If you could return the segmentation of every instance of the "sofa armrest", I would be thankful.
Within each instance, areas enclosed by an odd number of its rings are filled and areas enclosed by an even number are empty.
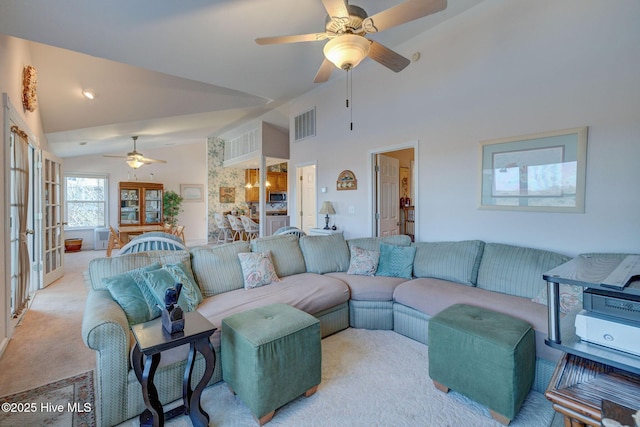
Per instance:
[[[129,368],[129,326],[124,311],[112,298],[108,290],[90,290],[87,297],[82,325],[82,339],[89,348],[96,350],[96,374],[97,379],[96,390],[101,397],[100,401],[101,425],[114,425],[126,420],[127,396],[127,380]]]

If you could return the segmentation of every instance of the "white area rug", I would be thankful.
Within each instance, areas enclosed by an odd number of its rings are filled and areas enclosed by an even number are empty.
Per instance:
[[[268,426],[306,426],[349,426],[396,426],[461,427],[502,426],[490,417],[488,409],[454,392],[445,394],[435,389],[428,374],[428,347],[392,331],[374,331],[359,329],[349,329],[322,340],[323,363],[322,370],[322,381],[317,392],[309,398],[301,397],[279,409]],[[248,410],[240,400],[229,391],[225,383],[219,383],[203,391],[202,406],[210,415],[210,426],[257,426]],[[555,414],[549,402],[541,393],[531,392],[518,415],[511,423],[512,427],[549,427]],[[169,421],[165,425],[173,427],[192,426],[188,417],[182,416]],[[138,426],[138,419],[126,421],[123,426]]]

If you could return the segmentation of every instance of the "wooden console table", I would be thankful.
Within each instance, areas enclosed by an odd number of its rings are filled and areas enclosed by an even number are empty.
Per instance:
[[[640,408],[640,376],[600,363],[574,355],[566,354],[558,364],[547,389],[545,395],[553,404],[553,409],[565,416],[565,427],[592,426],[597,427],[601,426],[603,402],[610,402],[630,409],[634,412]],[[620,416],[629,417],[628,413]]]

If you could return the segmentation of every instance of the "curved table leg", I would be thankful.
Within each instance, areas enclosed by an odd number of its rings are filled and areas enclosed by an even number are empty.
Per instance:
[[[160,352],[144,359],[144,355],[140,352],[138,344],[136,344],[133,351],[132,361],[135,374],[142,386],[143,398],[147,408],[140,416],[140,426],[152,426],[156,427],[164,425],[164,414],[163,409],[158,397],[158,393],[153,381],[153,377],[160,361]]]
[[[185,411],[189,416],[194,426],[198,427],[200,426],[204,427],[208,426],[209,416],[200,405],[200,398],[202,392],[213,375],[215,367],[215,353],[208,337],[205,337],[191,344],[183,381],[183,395]],[[196,350],[202,354],[205,360],[206,364],[204,375],[193,390],[191,388],[191,381],[196,355]]]

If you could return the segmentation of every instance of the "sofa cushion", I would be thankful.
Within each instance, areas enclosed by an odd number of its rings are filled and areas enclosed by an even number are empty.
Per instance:
[[[412,279],[413,264],[416,251],[416,247],[406,246],[398,246],[385,243],[380,243],[380,257],[377,270],[375,274],[377,276],[399,277],[408,279]]]
[[[351,246],[351,254],[349,268],[346,274],[354,275],[374,276],[377,270],[380,256],[380,251],[373,251],[357,247],[358,246]]]
[[[398,285],[393,293],[395,302],[419,311],[431,317],[448,307],[457,303],[472,305],[500,312],[528,322],[534,327],[536,339],[536,354],[540,357],[550,360],[557,360],[561,352],[545,345],[544,341],[548,334],[547,319],[547,307],[533,302],[527,298],[487,291],[486,290],[432,278],[418,278]]]
[[[393,301],[393,292],[398,285],[407,281],[407,279],[398,277],[373,276],[351,275],[344,272],[338,272],[334,273],[327,273],[326,275],[342,280],[349,286],[351,296],[351,300],[368,301]]]
[[[112,257],[106,257],[96,258],[90,261],[88,267],[89,283],[94,290],[107,289],[101,279],[113,276],[158,262],[162,265],[167,264],[174,264],[182,262],[190,269],[191,264],[189,251],[184,250],[178,251],[157,251],[143,252],[128,254]]]
[[[215,246],[196,247],[192,249],[192,267],[196,279],[204,297],[206,297],[233,290],[242,288],[244,283],[241,266],[238,257],[238,253],[249,252],[249,242],[241,241]]]
[[[470,241],[448,242],[417,242],[412,244],[416,249],[413,273],[415,277],[431,277],[455,282],[471,286],[475,286],[479,267],[484,247],[484,242],[477,240]]]
[[[281,280],[270,285],[247,290],[243,289],[223,293],[205,299],[197,310],[219,329],[212,336],[211,340],[215,347],[219,349],[220,341],[220,328],[222,319],[230,315],[243,311],[275,303],[284,303],[310,314],[315,314],[345,303],[349,300],[349,289],[345,283],[333,277],[311,273],[303,273],[280,278]]]
[[[358,238],[346,240],[349,248],[356,246],[364,249],[376,251],[380,251],[380,243],[386,243],[391,245],[402,246],[411,246],[411,238],[406,235],[393,235],[395,236],[376,237]]]
[[[239,253],[238,256],[240,261],[244,279],[244,285],[245,289],[250,289],[270,284],[279,281],[279,279],[275,272],[273,264],[271,260],[269,252],[256,252],[254,253]]]
[[[478,272],[477,287],[488,290],[533,299],[546,284],[542,277],[543,273],[570,260],[570,257],[549,251],[510,245],[494,243],[486,243]]]
[[[346,271],[349,266],[349,249],[345,240],[342,234],[335,234],[326,236],[302,236],[299,241],[299,245],[303,254],[306,267],[306,272],[321,274],[332,272]]]
[[[298,240],[298,236],[289,234],[257,238],[251,241],[251,252],[270,252],[277,276],[281,278],[292,275],[306,272],[305,260],[302,253]]]
[[[150,265],[124,273],[102,279],[102,283],[107,287],[112,297],[122,308],[127,318],[129,325],[133,325],[151,320],[159,315],[159,310],[152,310],[156,305],[150,305],[154,300],[148,300],[144,295],[136,280],[139,275],[141,281],[143,281],[139,273],[142,271],[150,271],[160,269],[161,265],[157,262]]]

